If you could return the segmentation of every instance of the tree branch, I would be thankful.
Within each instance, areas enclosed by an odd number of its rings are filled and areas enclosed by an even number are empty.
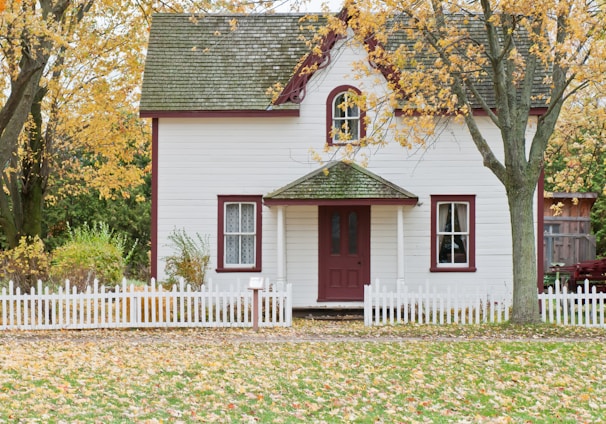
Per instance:
[[[454,83],[452,87],[453,93],[457,95],[460,104],[465,105],[468,109],[464,117],[473,140],[483,159],[483,164],[493,172],[501,182],[505,183],[506,174],[504,165],[498,160],[481,132],[473,115],[471,105],[465,90],[465,86],[471,86],[473,92],[477,97],[495,125],[499,126],[499,119],[490,109],[476,88],[472,83],[462,78],[461,73],[451,73]],[[452,67],[452,63],[442,48],[438,45],[437,40],[445,27],[446,23],[445,18],[439,5],[434,2],[434,10],[437,15],[436,18],[438,29],[438,35],[436,36],[426,27],[422,28],[427,40],[447,66]]]
[[[498,31],[493,22],[493,12],[490,0],[481,0],[481,5],[484,17],[487,37],[488,42],[489,56],[492,65],[495,100],[498,118],[500,123],[499,127],[503,135],[503,139],[506,140],[510,137],[512,125],[509,105],[507,84],[508,80],[503,61],[504,54],[501,50]]]
[[[27,88],[36,72],[41,70],[43,67],[38,64],[34,63],[30,60],[27,60],[27,65],[21,68],[21,70],[16,80],[11,83],[11,88],[10,95],[0,111],[0,136],[1,136],[22,99]]]

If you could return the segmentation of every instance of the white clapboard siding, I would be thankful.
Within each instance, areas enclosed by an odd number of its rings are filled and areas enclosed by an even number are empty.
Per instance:
[[[238,284],[227,287],[220,287],[209,282],[196,292],[182,282],[168,290],[152,281],[150,286],[136,287],[123,281],[121,285],[109,288],[99,285],[97,281],[83,292],[78,292],[77,287],[71,287],[69,281],[54,293],[47,287],[43,288],[41,282],[28,293],[24,293],[10,281],[8,289],[3,287],[0,296],[0,330],[90,329],[111,328],[183,327],[253,327],[253,290],[249,290],[247,285]],[[292,288],[290,284],[271,284],[265,279],[263,288],[258,290],[258,327],[292,326]]]
[[[548,287],[547,292],[538,294],[541,308],[542,321],[556,324],[589,327],[606,327],[605,322],[605,305],[606,293],[598,293],[595,286],[590,286],[589,281],[585,280],[582,289],[579,285],[576,292],[568,292],[567,287],[560,285],[560,280],[555,280],[555,287]]]
[[[364,318],[366,326],[400,323],[423,324],[473,324],[503,322],[509,320],[510,301],[503,299],[492,299],[488,293],[469,293],[449,289],[444,292],[438,292],[436,288],[431,288],[427,285],[411,292],[405,284],[396,285],[396,290],[387,290],[386,286],[381,285],[380,281],[376,280],[373,284],[365,286],[364,301]]]
[[[157,269],[159,278],[164,278],[164,258],[172,254],[169,237],[176,224],[190,234],[198,233],[209,238],[210,258],[218,259],[217,220],[217,195],[266,195],[320,168],[324,162],[342,158],[336,150],[323,151],[326,141],[326,104],[329,93],[338,86],[349,84],[380,97],[388,90],[388,83],[376,74],[357,75],[351,70],[368,61],[365,46],[343,41],[345,48],[334,47],[339,52],[324,69],[314,74],[307,83],[305,96],[299,106],[299,116],[269,117],[226,117],[219,119],[211,117],[161,117],[158,121],[158,216]],[[474,294],[477,288],[503,297],[510,292],[511,270],[511,230],[504,222],[509,222],[507,203],[503,186],[483,164],[464,124],[445,120],[437,138],[423,148],[406,149],[393,140],[393,134],[385,133],[387,145],[361,148],[358,157],[368,157],[368,170],[415,194],[420,200],[417,206],[404,206],[404,275],[398,275],[396,206],[374,205],[371,212],[371,270],[373,277],[385,282],[405,277],[410,282],[428,282],[444,291],[449,284]],[[437,273],[429,271],[431,198],[435,194],[467,194],[476,196],[476,264],[482,264],[475,273]],[[286,258],[285,279],[293,284],[295,308],[326,307],[318,300],[318,206],[289,206],[285,208]],[[264,205],[262,209],[262,250],[263,274],[276,278],[279,260],[276,247],[278,221],[276,208]],[[478,117],[477,124],[498,155],[500,136],[489,117]],[[218,264],[212,263],[207,275],[225,286],[245,273],[217,272]],[[352,307],[351,302],[339,302],[336,307]],[[367,132],[372,134],[372,111],[368,111],[371,123]],[[393,124],[404,125],[397,118]]]

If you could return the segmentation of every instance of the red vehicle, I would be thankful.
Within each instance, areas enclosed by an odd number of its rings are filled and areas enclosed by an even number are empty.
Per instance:
[[[568,278],[566,281],[563,277],[562,280],[568,287],[568,291],[576,291],[578,286],[583,286],[585,279],[589,280],[591,285],[596,286],[597,292],[606,292],[606,258],[581,262],[568,266],[552,267],[552,271],[562,274],[568,274]]]

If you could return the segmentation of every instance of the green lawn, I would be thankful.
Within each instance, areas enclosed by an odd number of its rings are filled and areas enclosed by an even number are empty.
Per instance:
[[[606,422],[606,333],[602,330],[563,329],[555,327],[519,328],[506,326],[464,327],[401,326],[367,329],[357,322],[330,323],[297,321],[293,329],[239,330],[193,330],[17,332],[0,333],[0,422],[303,422],[359,422],[364,423],[425,422]]]

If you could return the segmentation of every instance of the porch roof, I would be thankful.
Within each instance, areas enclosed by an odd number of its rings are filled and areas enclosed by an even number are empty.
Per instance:
[[[418,201],[418,197],[410,192],[356,164],[339,161],[334,161],[298,179],[287,185],[264,196],[264,203],[269,206],[278,205],[310,204],[315,205],[373,205],[377,204],[390,205],[415,205]]]

